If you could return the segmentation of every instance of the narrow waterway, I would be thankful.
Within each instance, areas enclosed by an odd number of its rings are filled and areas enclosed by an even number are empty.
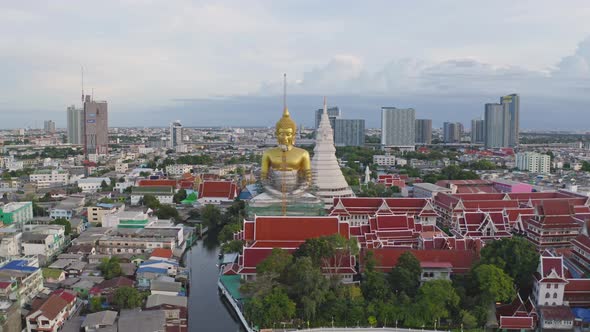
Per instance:
[[[189,299],[188,298],[189,331],[194,332],[207,331],[240,332],[244,331],[232,308],[219,296],[217,287],[218,275],[217,266],[219,249],[217,244],[206,240],[202,241],[200,240],[185,254],[186,266],[191,269],[191,279]]]

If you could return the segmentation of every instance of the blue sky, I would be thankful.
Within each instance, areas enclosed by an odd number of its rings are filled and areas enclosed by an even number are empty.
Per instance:
[[[590,118],[590,5],[587,1],[229,1],[99,1],[91,2],[55,0],[45,2],[0,0],[0,127],[41,127],[44,119],[54,119],[60,127],[65,125],[65,109],[69,104],[80,104],[80,66],[84,65],[86,92],[94,91],[95,98],[109,100],[110,126],[159,126],[179,118],[187,126],[226,125],[272,125],[280,116],[282,72],[289,73],[289,106],[296,121],[310,126],[313,122],[313,110],[321,106],[323,95],[327,95],[330,104],[341,106],[346,117],[366,119],[368,127],[379,127],[379,106],[414,107],[421,118],[432,118],[436,126],[447,120],[467,122],[482,115],[484,102],[498,102],[499,95],[517,92],[521,95],[521,127],[527,129],[587,129]]]

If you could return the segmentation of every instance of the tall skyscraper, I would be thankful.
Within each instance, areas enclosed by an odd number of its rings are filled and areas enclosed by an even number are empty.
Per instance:
[[[359,119],[335,119],[334,126],[334,142],[336,146],[364,146],[365,142],[365,120]]]
[[[382,131],[381,144],[385,146],[400,147],[404,147],[415,146],[415,110],[412,108],[404,109],[400,109],[393,107],[382,107],[381,127]]]
[[[51,134],[55,133],[56,129],[55,126],[55,122],[51,120],[45,120],[44,123],[44,131]]]
[[[334,129],[335,121],[337,119],[341,117],[341,113],[340,108],[336,106],[337,107],[329,107],[327,111],[331,127]],[[318,129],[321,120],[323,109],[317,109],[315,115],[315,128]]]
[[[415,119],[415,136],[417,144],[431,144],[432,140],[432,119]]]
[[[501,103],[507,105],[508,125],[508,146],[513,147],[517,146],[519,142],[519,118],[520,98],[518,94],[512,94],[505,96],[501,97]]]
[[[96,101],[91,99],[91,96],[86,95],[84,105],[84,138],[85,154],[100,154],[98,155],[108,154],[108,109],[106,101]]]
[[[471,142],[474,143],[480,144],[484,143],[485,139],[485,121],[480,119],[473,119],[471,122]]]
[[[84,109],[77,109],[73,104],[67,108],[67,131],[68,143],[73,144],[83,144],[84,138]]]
[[[444,122],[443,127],[443,141],[446,143],[457,143],[461,142],[461,138],[463,130],[463,127],[461,123],[455,122]]]
[[[485,105],[485,148],[496,148],[509,146],[509,132],[510,124],[508,112],[508,104],[501,104],[489,103]]]
[[[183,144],[183,127],[180,121],[179,120],[172,122],[170,125],[170,136],[169,147],[174,149],[178,146],[184,145]]]

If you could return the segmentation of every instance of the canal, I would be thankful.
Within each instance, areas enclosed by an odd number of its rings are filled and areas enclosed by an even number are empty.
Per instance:
[[[244,330],[234,313],[232,308],[219,296],[217,288],[218,274],[217,266],[219,249],[216,242],[204,240],[200,240],[185,254],[186,266],[191,269],[190,292],[188,302],[188,321],[189,331],[193,332],[204,331],[243,332]]]

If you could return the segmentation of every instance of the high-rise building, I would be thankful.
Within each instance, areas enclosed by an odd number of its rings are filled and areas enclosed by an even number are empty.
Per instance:
[[[457,122],[444,122],[443,127],[443,141],[446,143],[457,143],[461,142],[461,138],[463,130],[462,131],[463,127],[462,124]]]
[[[76,108],[73,104],[67,108],[67,133],[68,143],[73,144],[83,144],[84,138],[84,123],[85,125],[84,116],[84,110]]]
[[[365,140],[365,120],[359,119],[335,119],[334,124],[334,142],[336,146],[364,146]]]
[[[415,119],[415,138],[417,144],[431,144],[432,140],[432,119]]]
[[[44,131],[47,133],[51,133],[51,134],[55,133],[55,122],[51,120],[45,120],[44,123]]]
[[[509,146],[509,127],[508,104],[501,104],[489,103],[485,105],[485,148],[496,148]]]
[[[523,170],[528,171],[534,173],[542,173],[546,174],[550,173],[550,169],[551,159],[549,155],[541,154],[534,152],[526,152],[522,153],[516,153],[516,165],[519,170]]]
[[[332,107],[327,110],[328,115],[331,127],[334,129],[335,121],[336,119],[340,118],[341,114],[340,108],[336,106],[337,107]],[[323,109],[317,109],[315,115],[315,129],[319,128],[319,126],[321,119],[323,111]]]
[[[483,144],[485,140],[485,121],[480,119],[473,119],[471,122],[471,141],[472,143]]]
[[[183,144],[183,127],[180,121],[179,120],[172,122],[170,125],[170,136],[169,147],[174,149],[178,146],[184,145]]]
[[[507,105],[507,112],[508,120],[507,118],[508,126],[508,146],[513,147],[517,146],[519,142],[519,118],[520,98],[518,94],[511,94],[506,96],[501,97],[501,103]]]
[[[412,108],[404,109],[400,109],[393,107],[382,107],[381,130],[382,128],[381,139],[381,144],[385,146],[398,147],[406,147],[415,146],[415,110]]]
[[[91,96],[86,95],[84,105],[84,141],[85,153],[86,155],[93,154],[101,155],[108,154],[108,109],[106,101],[96,101],[91,99]]]

